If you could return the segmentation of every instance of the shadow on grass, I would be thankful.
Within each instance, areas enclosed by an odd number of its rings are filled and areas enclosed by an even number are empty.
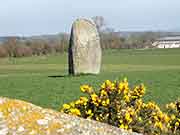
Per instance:
[[[80,74],[76,75],[52,75],[47,77],[52,78],[60,78],[73,77],[81,77],[85,76],[83,77],[88,76],[98,76],[95,74]]]
[[[69,77],[69,75],[52,75],[47,77],[51,78],[62,78]]]

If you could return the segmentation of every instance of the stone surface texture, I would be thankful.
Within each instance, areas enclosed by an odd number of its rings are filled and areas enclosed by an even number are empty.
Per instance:
[[[69,50],[69,74],[77,75],[78,74],[97,74],[100,72],[101,64],[101,57],[102,53],[101,50],[99,33],[98,32],[95,24],[93,21],[85,19],[77,19],[73,24],[72,26],[70,39]]]
[[[23,101],[10,99],[1,97],[0,100],[0,135],[137,135],[139,134],[130,132],[105,124],[98,122],[77,117],[54,111],[49,109],[45,109]]]

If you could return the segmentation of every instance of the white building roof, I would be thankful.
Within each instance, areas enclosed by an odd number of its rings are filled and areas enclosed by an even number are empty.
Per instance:
[[[180,36],[171,36],[167,37],[163,37],[156,40],[158,41],[180,41]]]

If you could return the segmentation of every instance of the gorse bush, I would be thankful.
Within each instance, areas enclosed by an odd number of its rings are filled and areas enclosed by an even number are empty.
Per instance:
[[[88,96],[81,97],[77,100],[68,104],[64,104],[60,111],[65,113],[74,115],[89,119],[91,119],[110,124],[111,125],[131,131],[147,134],[180,134],[180,124],[179,126],[180,118],[180,102],[177,102],[166,105],[167,111],[165,112],[161,111],[158,105],[153,102],[149,102],[145,103],[142,98],[145,93],[145,85],[141,84],[132,88],[129,87],[127,79],[122,80],[124,81],[116,81],[112,82],[107,80],[102,84],[99,91],[97,93],[90,85],[82,85],[80,88],[82,92],[87,94]]]

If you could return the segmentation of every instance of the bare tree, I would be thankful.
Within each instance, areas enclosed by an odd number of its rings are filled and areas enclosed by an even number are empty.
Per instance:
[[[103,27],[106,25],[105,20],[103,16],[95,16],[93,17],[92,18],[92,19],[96,25],[97,28],[99,32],[101,32]]]
[[[6,43],[5,41],[5,47],[7,51],[9,56],[11,57],[15,57],[15,51],[17,47],[17,41],[16,37],[10,37]]]

